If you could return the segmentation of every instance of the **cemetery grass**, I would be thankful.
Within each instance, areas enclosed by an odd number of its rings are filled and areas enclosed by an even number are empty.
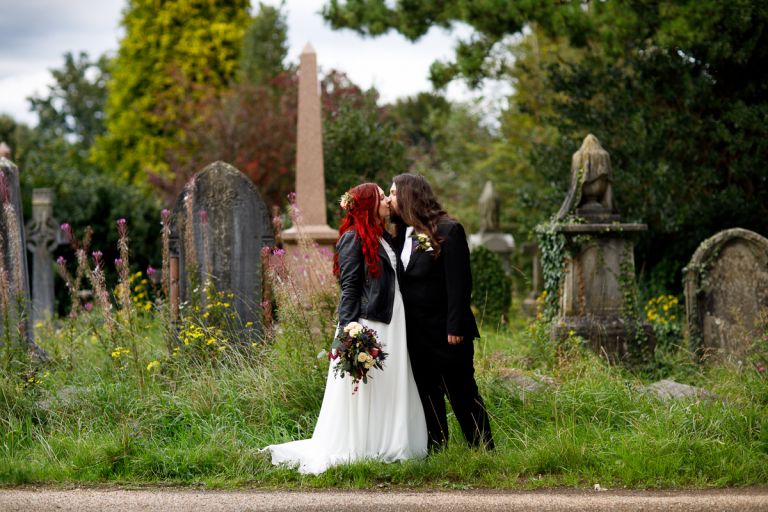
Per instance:
[[[242,354],[228,348],[215,360],[183,360],[168,355],[162,318],[150,314],[135,318],[134,332],[140,333],[135,369],[105,351],[89,320],[63,320],[56,330],[50,327],[39,330],[39,339],[54,361],[25,379],[6,371],[0,380],[0,484],[127,485],[203,485],[208,487],[323,488],[515,488],[566,487],[649,488],[747,486],[768,483],[768,379],[749,365],[730,362],[697,366],[682,348],[659,351],[655,364],[635,373],[612,365],[586,350],[577,337],[556,345],[547,338],[548,325],[513,318],[510,326],[495,330],[486,328],[476,346],[477,379],[491,418],[497,448],[493,452],[467,449],[453,417],[448,448],[423,460],[391,464],[365,462],[333,468],[319,476],[303,476],[291,469],[273,467],[260,447],[310,436],[321,403],[328,362],[321,352],[329,340],[319,334],[308,335],[287,325],[269,344],[257,344]],[[641,393],[641,386],[662,377],[705,387],[717,395],[718,400],[663,402]],[[553,385],[527,393],[504,377],[507,367],[535,380],[551,377]]]

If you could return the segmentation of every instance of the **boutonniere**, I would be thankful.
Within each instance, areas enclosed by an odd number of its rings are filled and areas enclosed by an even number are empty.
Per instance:
[[[410,237],[416,241],[416,245],[415,250],[428,251],[434,250],[433,249],[430,238],[427,234],[418,233],[413,233]]]

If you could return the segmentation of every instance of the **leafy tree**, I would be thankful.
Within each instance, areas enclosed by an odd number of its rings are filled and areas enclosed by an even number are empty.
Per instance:
[[[283,63],[288,52],[287,35],[287,22],[283,11],[284,3],[283,1],[278,8],[259,2],[259,12],[252,20],[245,33],[240,64],[242,78],[254,84],[265,84],[282,73],[286,70]]]
[[[173,119],[186,114],[182,111],[199,98],[201,91],[189,85],[202,83],[220,90],[228,85],[237,72],[244,33],[249,21],[247,0],[172,0],[161,2],[150,0],[130,0],[122,19],[125,35],[112,65],[106,116],[107,135],[98,138],[92,156],[96,163],[135,183],[142,183],[148,171],[162,174],[168,171],[165,152],[185,136],[182,131],[168,131]]]
[[[69,138],[83,155],[92,145],[96,137],[104,132],[104,109],[107,95],[106,83],[109,78],[107,57],[103,55],[95,62],[90,61],[87,53],[81,52],[76,60],[70,51],[64,54],[64,64],[62,68],[50,70],[54,80],[54,85],[49,85],[47,97],[35,96],[28,98],[31,110],[37,114],[39,120],[36,130],[42,135],[53,138],[60,137]]]
[[[351,187],[364,182],[375,182],[387,190],[393,176],[407,170],[408,164],[405,155],[405,147],[395,136],[395,125],[377,105],[378,93],[372,89],[358,96],[347,96],[342,99],[337,110],[326,112],[323,137],[326,195],[329,223],[333,224],[338,222],[340,213],[338,206],[338,198]]]
[[[768,235],[768,180],[761,166],[768,156],[768,11],[762,2],[685,1],[524,2],[501,1],[485,2],[399,2],[392,7],[378,0],[350,0],[344,3],[332,0],[323,12],[335,28],[348,27],[373,36],[394,28],[414,40],[434,25],[448,27],[460,21],[475,29],[470,38],[457,46],[454,60],[432,65],[432,79],[438,87],[459,76],[472,85],[479,85],[485,77],[508,75],[515,51],[521,52],[534,80],[511,68],[517,87],[502,124],[503,137],[494,153],[499,160],[519,165],[520,173],[509,173],[516,180],[535,170],[537,196],[531,195],[531,204],[538,202],[541,219],[554,211],[567,186],[569,159],[587,133],[595,133],[612,156],[617,200],[625,218],[647,221],[651,230],[638,246],[638,261],[656,288],[674,289],[680,286],[680,271],[699,242],[719,229],[739,225]],[[525,26],[530,27],[550,53],[532,45],[537,41],[523,37],[521,45],[516,42]],[[524,133],[533,121],[537,136],[522,140],[514,133]],[[524,224],[530,225],[536,216],[531,212]]]

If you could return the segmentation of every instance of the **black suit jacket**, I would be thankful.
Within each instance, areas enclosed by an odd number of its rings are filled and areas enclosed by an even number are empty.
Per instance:
[[[463,357],[469,354],[471,365],[472,340],[480,335],[470,305],[472,282],[468,247],[465,232],[461,224],[451,219],[446,219],[438,224],[437,235],[442,240],[440,254],[436,259],[432,252],[414,248],[407,266],[399,265],[400,284],[406,313],[409,349],[413,354],[440,357]],[[413,242],[404,238],[404,229],[400,229],[396,244],[400,256],[404,244]],[[463,336],[465,341],[457,345],[448,345],[447,338],[448,334]]]

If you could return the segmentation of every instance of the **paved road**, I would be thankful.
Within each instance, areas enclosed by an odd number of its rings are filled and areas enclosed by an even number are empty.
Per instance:
[[[496,510],[519,511],[569,511],[578,510],[601,511],[722,511],[727,510],[750,511],[768,511],[768,488],[691,491],[611,491],[545,490],[533,492],[484,490],[460,491],[409,491],[393,490],[371,491],[267,491],[263,490],[211,491],[168,489],[127,490],[123,489],[82,489],[60,490],[28,488],[22,489],[0,489],[0,512],[67,511],[89,512],[94,511],[152,511],[165,512],[188,511],[214,512],[227,511],[280,511],[295,510],[344,512],[349,511],[415,511],[466,512]]]

